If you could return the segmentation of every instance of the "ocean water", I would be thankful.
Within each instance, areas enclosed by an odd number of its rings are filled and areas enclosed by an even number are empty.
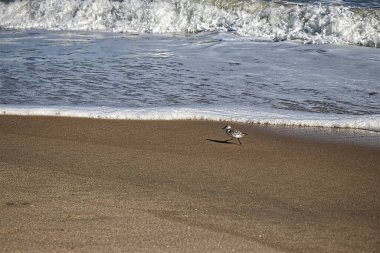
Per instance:
[[[162,1],[135,0],[123,1],[99,0],[59,0],[5,1],[0,3],[0,114],[49,115],[125,119],[200,119],[245,122],[279,125],[313,126],[358,129],[373,132],[380,132],[380,24],[380,1],[337,0],[333,1],[261,1],[225,0],[218,1],[184,0]]]

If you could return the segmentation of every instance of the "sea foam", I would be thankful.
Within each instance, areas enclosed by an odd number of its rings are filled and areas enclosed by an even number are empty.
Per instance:
[[[255,111],[251,108],[243,107],[226,108],[222,107],[198,108],[190,107],[184,107],[140,108],[122,108],[100,107],[81,107],[59,106],[14,106],[0,105],[0,113],[4,115],[43,116],[51,116],[74,117],[108,119],[137,120],[200,120],[223,121],[228,121],[244,123],[265,124],[291,126],[340,128],[357,129],[380,132],[380,115],[362,115],[360,116],[332,114],[327,115],[315,113],[297,112],[287,112],[280,110],[266,110]]]
[[[351,44],[378,47],[380,42],[380,8],[351,8],[346,6],[305,4],[295,4],[261,1],[218,1],[210,0],[206,1],[188,0],[164,1],[129,0],[120,1],[102,0],[69,0],[65,1],[55,0],[36,0],[34,1],[13,1],[8,3],[0,2],[0,29],[40,29],[63,30],[94,30],[135,33],[194,33],[214,31],[229,31],[241,36],[253,36],[269,38],[277,41],[284,40],[300,40],[306,43],[326,43]]]

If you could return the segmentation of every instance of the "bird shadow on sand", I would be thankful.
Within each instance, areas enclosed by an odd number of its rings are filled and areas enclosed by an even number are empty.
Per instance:
[[[206,139],[207,141],[223,144],[235,144],[237,143],[233,143],[228,140],[220,140],[210,139]]]

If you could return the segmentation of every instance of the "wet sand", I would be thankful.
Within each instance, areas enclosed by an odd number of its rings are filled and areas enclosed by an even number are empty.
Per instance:
[[[130,121],[45,117],[0,116],[0,252],[251,252],[380,252],[380,149],[347,143],[333,143],[278,134],[253,125],[233,124],[249,134],[242,139],[243,146],[222,141],[227,139],[222,129],[225,123],[200,121]]]

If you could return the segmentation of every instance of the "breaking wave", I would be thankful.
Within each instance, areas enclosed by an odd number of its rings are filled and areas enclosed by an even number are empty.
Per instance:
[[[156,33],[160,34],[175,33],[232,32],[239,36],[249,36],[269,38],[275,41],[286,40],[300,40],[306,43],[325,43],[348,44],[376,47],[380,46],[380,8],[362,8],[334,5],[298,4],[271,2],[260,0],[252,1],[242,0],[156,0],[62,0],[6,1],[2,0],[0,4],[0,29],[37,29],[60,30],[96,30],[114,32],[139,33]]]

